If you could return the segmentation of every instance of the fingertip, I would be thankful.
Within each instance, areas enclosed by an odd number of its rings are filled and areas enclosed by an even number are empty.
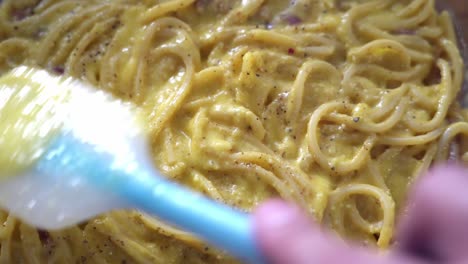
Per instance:
[[[300,254],[311,250],[300,249],[301,245],[308,244],[307,242],[300,242],[302,236],[308,239],[313,239],[314,233],[313,223],[302,212],[298,206],[288,203],[284,201],[275,199],[268,201],[261,205],[257,209],[254,214],[254,230],[260,249],[264,252],[268,259],[271,259],[273,263],[285,263],[294,259],[296,264],[302,263],[299,259],[301,258]]]
[[[254,223],[257,236],[260,242],[264,245],[270,247],[274,247],[271,242],[276,242],[280,237],[284,235],[284,231],[289,230],[289,227],[296,225],[296,222],[302,222],[300,218],[303,217],[298,207],[294,205],[278,199],[274,199],[266,202],[259,206],[255,212],[254,217]],[[305,228],[309,228],[307,225]]]
[[[414,209],[415,204],[417,204],[417,210],[429,210],[424,207],[428,206],[432,208],[435,206],[439,206],[439,202],[443,204],[447,203],[447,197],[450,197],[455,191],[465,187],[468,183],[468,173],[467,169],[454,164],[442,164],[436,166],[429,170],[427,174],[421,176],[417,183],[413,185],[409,194],[409,210]]]
[[[447,163],[445,164],[440,164],[435,166],[429,170],[428,175],[424,177],[427,178],[432,178],[440,176],[444,176],[454,178],[463,178],[463,179],[467,177],[467,169],[455,163]]]
[[[256,214],[260,217],[268,217],[279,212],[283,213],[288,211],[289,210],[294,209],[295,206],[283,200],[279,199],[272,199],[270,200],[265,202],[260,205],[256,210],[255,216]]]
[[[465,255],[464,250],[459,248],[459,245],[468,243],[468,230],[465,223],[468,219],[468,199],[465,193],[468,187],[468,173],[467,169],[455,164],[436,165],[414,185],[410,194],[407,210],[407,214],[402,219],[398,234],[399,245],[398,249],[408,254],[423,258],[438,259],[436,258],[445,259],[450,256],[461,255]]]
[[[277,230],[290,225],[290,223],[296,221],[303,216],[300,210],[296,205],[288,203],[282,200],[277,199],[273,199],[264,203],[256,210],[255,217],[257,221],[259,230]]]
[[[311,263],[347,263],[351,264],[362,263],[386,263],[381,259],[361,248],[346,245],[339,240],[323,231],[314,224],[298,206],[279,200],[271,200],[261,205],[254,213],[254,232],[260,248],[267,259],[272,263],[277,263],[281,264],[286,263],[302,264]]]

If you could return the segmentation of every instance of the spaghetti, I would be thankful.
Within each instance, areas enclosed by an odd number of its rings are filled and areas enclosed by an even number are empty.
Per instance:
[[[447,12],[438,12],[434,7],[434,0],[349,0],[293,1],[269,0],[235,1],[207,0],[114,0],[41,0],[4,0],[0,6],[0,74],[20,64],[44,68],[56,73],[84,79],[96,86],[142,107],[146,111],[155,165],[168,177],[227,204],[249,211],[268,198],[278,196],[298,204],[319,222],[329,226],[342,236],[385,249],[392,243],[396,215],[402,211],[408,186],[433,163],[447,160],[450,155],[461,161],[468,162],[466,138],[468,134],[467,113],[456,101],[463,82],[463,65],[451,19]],[[195,238],[146,215],[133,211],[112,212],[63,231],[50,232],[29,227],[2,210],[0,216],[0,263],[226,263],[236,261],[206,246]]]

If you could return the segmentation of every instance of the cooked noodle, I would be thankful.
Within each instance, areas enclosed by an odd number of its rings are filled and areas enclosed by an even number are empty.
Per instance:
[[[449,13],[436,11],[433,0],[349,0],[294,1],[270,0],[235,1],[209,0],[116,0],[112,1],[100,0],[2,0],[0,7],[0,74],[20,64],[42,67],[56,73],[81,78],[126,100],[134,102],[146,111],[155,165],[169,178],[189,186],[221,202],[249,211],[266,199],[277,196],[297,203],[319,222],[332,228],[342,236],[370,245],[386,248],[391,245],[397,216],[402,212],[408,186],[434,163],[447,160],[454,148],[458,160],[467,162],[468,113],[458,105],[457,98],[463,82],[464,68]],[[62,231],[50,232],[29,227],[5,212],[0,212],[0,263],[201,263],[236,262],[221,252],[205,245],[192,236],[136,211],[119,211],[103,215],[82,224]]]

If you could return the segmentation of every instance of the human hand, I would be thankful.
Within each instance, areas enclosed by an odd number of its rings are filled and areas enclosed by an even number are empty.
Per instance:
[[[468,263],[468,171],[457,166],[441,166],[433,169],[415,185],[410,195],[407,215],[403,217],[396,239],[397,243],[389,253],[384,256],[369,249],[347,244],[329,234],[315,225],[303,214],[299,208],[279,200],[273,200],[265,203],[258,208],[254,214],[254,224],[257,238],[261,249],[269,261],[274,264],[337,263],[357,264],[362,263],[393,264],[459,263]]]

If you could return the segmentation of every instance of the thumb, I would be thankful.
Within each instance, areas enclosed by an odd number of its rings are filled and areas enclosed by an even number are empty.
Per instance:
[[[261,205],[256,211],[254,215],[254,231],[261,250],[270,262],[279,264],[288,263],[302,264],[315,263],[383,263],[381,258],[372,255],[360,248],[351,248],[341,241],[325,234],[304,215],[298,207],[291,205],[279,200],[272,200]]]

